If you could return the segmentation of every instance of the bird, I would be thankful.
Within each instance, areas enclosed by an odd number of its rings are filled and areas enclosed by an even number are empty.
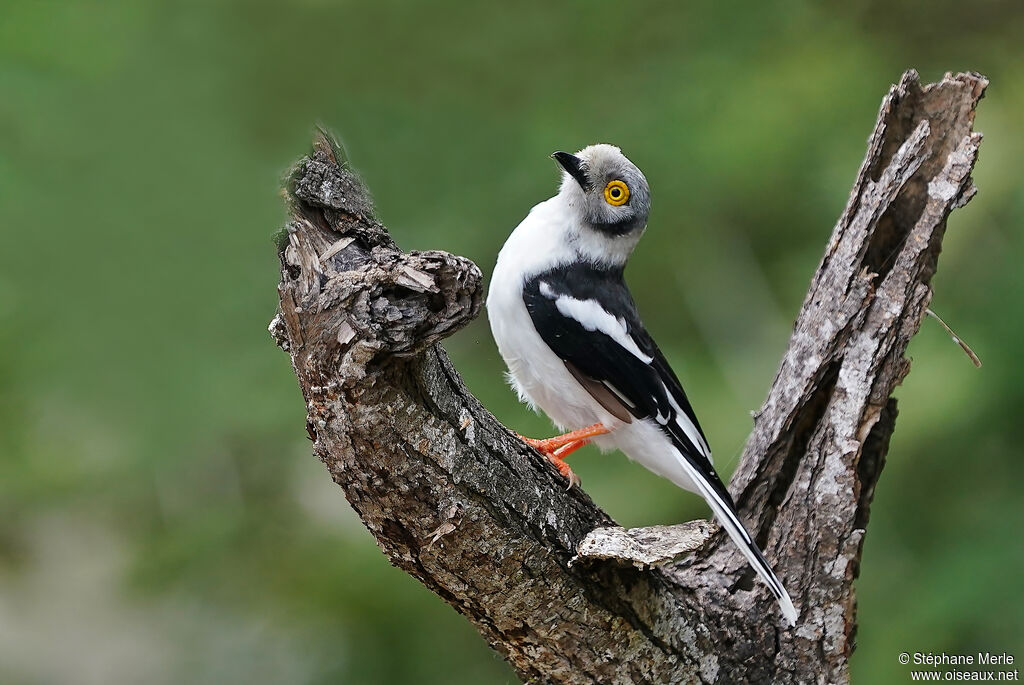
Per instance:
[[[678,486],[702,496],[721,525],[774,596],[788,625],[795,625],[798,614],[790,596],[739,517],[734,500],[713,467],[711,448],[681,383],[642,322],[624,278],[625,264],[645,231],[650,209],[650,189],[644,174],[616,146],[595,143],[574,154],[556,150],[551,156],[560,167],[561,181],[557,194],[533,207],[502,245],[492,274],[486,304],[492,334],[508,370],[507,379],[522,402],[545,413],[564,434],[543,440],[522,439],[545,455],[573,487],[580,482],[564,460],[570,453],[591,442],[603,450],[615,449]]]

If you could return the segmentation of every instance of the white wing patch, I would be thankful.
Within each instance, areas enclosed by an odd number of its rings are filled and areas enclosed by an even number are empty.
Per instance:
[[[618,399],[628,407],[632,409],[636,409],[636,405],[631,401],[617,388],[613,384],[606,380],[607,381],[603,381],[604,386],[608,388]]]
[[[618,344],[644,363],[649,364],[653,361],[652,357],[643,353],[628,333],[625,322],[622,318],[617,318],[608,312],[595,299],[582,300],[566,295],[558,295],[546,282],[542,281],[538,284],[541,295],[554,300],[559,313],[575,320],[588,331],[599,331],[609,336]]]
[[[702,452],[703,456],[710,462],[711,458],[710,448],[701,436],[700,432],[678,404],[670,391],[663,383],[663,388],[676,414],[676,422],[684,432],[695,447]]]

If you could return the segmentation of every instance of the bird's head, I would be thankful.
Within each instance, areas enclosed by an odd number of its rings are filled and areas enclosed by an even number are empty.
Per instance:
[[[551,155],[564,171],[559,195],[563,197],[579,220],[582,231],[591,231],[613,242],[636,242],[646,225],[650,206],[650,195],[647,181],[643,174],[616,146],[596,143],[574,154],[558,151]]]

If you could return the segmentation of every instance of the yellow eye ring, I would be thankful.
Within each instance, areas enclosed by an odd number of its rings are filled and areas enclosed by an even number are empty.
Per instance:
[[[630,194],[628,186],[622,180],[613,180],[608,183],[604,189],[604,196],[607,203],[614,206],[620,206],[624,204],[628,201]]]

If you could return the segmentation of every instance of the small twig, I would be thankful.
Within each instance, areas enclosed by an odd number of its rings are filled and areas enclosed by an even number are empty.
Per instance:
[[[926,309],[926,314],[933,318],[949,333],[953,340],[966,354],[977,368],[982,368],[982,363],[980,359],[966,342],[961,339],[936,313],[930,309]]]

